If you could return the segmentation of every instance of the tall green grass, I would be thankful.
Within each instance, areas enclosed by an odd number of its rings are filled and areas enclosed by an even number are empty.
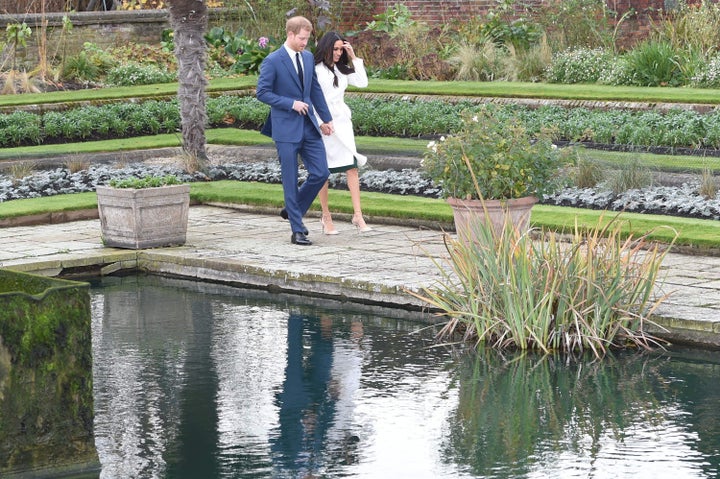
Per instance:
[[[519,230],[507,222],[503,230],[497,233],[482,220],[473,224],[474,239],[464,241],[445,236],[449,260],[437,263],[443,278],[434,286],[416,295],[448,320],[437,336],[448,341],[459,336],[462,340],[501,349],[537,350],[546,353],[559,352],[570,353],[591,352],[597,357],[603,357],[610,348],[633,346],[652,348],[658,341],[644,332],[644,326],[651,314],[664,298],[655,297],[654,288],[665,253],[656,245],[650,244],[645,236],[629,237],[623,233],[621,221],[615,220],[587,231],[577,225],[570,241],[561,241],[558,235],[541,230],[542,241],[536,241],[529,232]]]

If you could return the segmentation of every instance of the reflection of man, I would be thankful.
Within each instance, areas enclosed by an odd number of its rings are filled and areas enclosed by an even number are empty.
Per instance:
[[[288,320],[288,340],[286,373],[282,391],[277,396],[277,404],[279,408],[279,430],[274,433],[271,440],[275,466],[281,468],[292,477],[312,477],[323,465],[323,452],[328,429],[332,423],[335,407],[328,390],[333,357],[333,339],[329,329],[329,319],[325,321],[291,314]]]
[[[289,220],[292,231],[291,243],[301,245],[313,244],[305,236],[309,233],[301,220],[329,176],[324,145],[321,134],[329,135],[333,133],[332,118],[315,73],[313,55],[305,49],[312,32],[312,24],[305,17],[291,17],[286,24],[287,37],[283,47],[269,54],[262,62],[256,90],[258,100],[271,106],[270,116],[262,132],[274,140],[280,161],[285,207],[281,212],[282,217]],[[298,153],[301,157],[309,175],[302,186],[298,189]],[[315,113],[321,118],[322,124],[318,124]]]

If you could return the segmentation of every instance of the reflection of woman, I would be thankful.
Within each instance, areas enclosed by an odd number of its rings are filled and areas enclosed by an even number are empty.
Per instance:
[[[352,224],[356,226],[361,233],[373,230],[365,222],[361,211],[358,167],[364,165],[368,159],[356,151],[351,115],[351,111],[344,101],[344,93],[348,85],[359,87],[367,87],[368,81],[362,58],[357,58],[350,43],[336,32],[325,33],[319,41],[314,55],[316,74],[333,118],[334,131],[333,135],[323,135],[329,169],[331,173],[345,172],[353,206]],[[326,182],[319,194],[322,210],[322,224],[324,234],[339,234],[333,225],[328,203],[328,183]]]

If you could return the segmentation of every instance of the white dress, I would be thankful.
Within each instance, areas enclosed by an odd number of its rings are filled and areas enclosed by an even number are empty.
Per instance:
[[[338,79],[338,87],[333,86],[334,75],[322,62],[315,65],[316,74],[332,116],[334,131],[333,135],[322,135],[326,150],[328,167],[333,168],[347,167],[353,165],[354,161],[353,157],[358,158],[358,167],[366,164],[367,158],[356,151],[353,128],[351,120],[351,111],[344,101],[344,94],[347,87],[351,85],[361,88],[368,86],[368,80],[362,59],[356,57],[353,61],[355,72],[349,75],[342,74],[335,66],[335,73]],[[322,122],[318,116],[318,122]]]

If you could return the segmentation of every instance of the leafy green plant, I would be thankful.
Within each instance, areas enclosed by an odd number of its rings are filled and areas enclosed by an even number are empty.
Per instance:
[[[665,253],[656,245],[649,244],[643,236],[636,238],[623,236],[621,223],[617,219],[604,227],[601,223],[585,232],[576,226],[571,242],[567,244],[548,232],[539,232],[546,241],[535,241],[531,235],[515,229],[507,222],[499,238],[485,222],[475,222],[475,242],[457,241],[446,234],[445,243],[450,257],[446,264],[437,263],[443,278],[432,288],[425,288],[418,296],[448,321],[437,336],[444,341],[458,337],[473,344],[501,349],[536,350],[545,353],[558,352],[575,353],[588,351],[598,357],[604,356],[610,348],[633,346],[649,348],[658,343],[643,330],[654,310],[664,298],[655,296],[654,288]]]
[[[443,197],[450,197],[462,199],[508,199],[529,196],[541,196],[560,187],[560,170],[564,163],[563,155],[553,142],[553,131],[543,130],[535,137],[531,136],[526,128],[515,122],[503,120],[496,115],[494,109],[487,107],[463,114],[461,128],[454,134],[429,143],[423,159],[423,172],[441,188]]]
[[[388,7],[384,12],[374,15],[374,20],[366,24],[366,30],[387,33],[393,38],[406,29],[413,27],[416,23],[412,18],[412,16],[407,6],[402,3],[397,3]]]
[[[248,74],[257,74],[261,63],[267,55],[283,44],[271,36],[262,36],[255,41],[246,37],[242,28],[233,33],[221,27],[213,27],[205,36],[206,42],[216,52],[222,52],[227,57],[223,59],[215,55],[215,61],[229,65],[233,72]]]
[[[60,74],[61,78],[67,81],[70,80],[77,80],[83,82],[95,82],[99,79],[100,69],[88,56],[85,51],[82,51],[76,55],[70,57],[65,60]]]
[[[154,176],[134,177],[122,179],[114,179],[110,180],[109,185],[115,188],[125,188],[140,189],[173,185],[180,184],[180,182],[176,175],[167,175],[163,176]]]
[[[233,70],[239,73],[254,74],[259,73],[260,65],[267,55],[278,48],[282,44],[272,37],[261,37],[255,42],[250,42],[246,45],[241,54],[237,57],[236,62],[233,67]]]
[[[660,13],[660,19],[654,24],[651,35],[653,39],[670,43],[677,50],[692,50],[701,52],[704,57],[713,54],[720,43],[720,6],[716,3],[705,0],[689,4],[686,0],[680,0],[674,8]]]
[[[598,47],[615,52],[618,30],[624,20],[635,13],[631,10],[618,19],[618,13],[610,9],[606,0],[564,0],[560,2],[544,2],[533,10],[533,18],[545,28],[551,48],[555,51],[561,51],[580,47],[591,48]]]
[[[106,81],[107,85],[120,86],[147,85],[149,84],[168,83],[177,80],[177,74],[174,72],[163,70],[159,67],[154,65],[129,62],[131,63],[125,63],[110,69],[107,74]]]
[[[690,82],[692,86],[704,88],[716,88],[720,87],[720,54],[715,54],[708,59],[708,61],[702,64],[691,78]]]
[[[650,40],[643,42],[628,52],[625,56],[626,67],[631,71],[630,85],[643,86],[679,86],[687,83],[688,79],[684,77],[682,68],[686,58],[668,42]]]
[[[582,83],[594,83],[600,80],[605,73],[611,66],[614,60],[614,55],[610,52],[602,48],[577,47],[577,48],[567,50],[555,55],[546,72],[546,81],[553,83],[563,83],[567,84]]]
[[[529,48],[537,43],[543,35],[543,30],[540,25],[525,17],[515,18],[515,14],[511,0],[504,1],[499,2],[500,8],[495,10],[491,10],[487,15],[485,23],[481,29],[481,33],[485,35],[493,41],[499,46],[510,45],[516,49],[521,50]]]
[[[24,22],[20,23],[16,22],[14,23],[8,23],[6,27],[6,42],[12,46],[12,70],[16,70],[16,64],[17,52],[19,47],[25,47],[27,44],[27,40],[32,34],[31,28]]]

